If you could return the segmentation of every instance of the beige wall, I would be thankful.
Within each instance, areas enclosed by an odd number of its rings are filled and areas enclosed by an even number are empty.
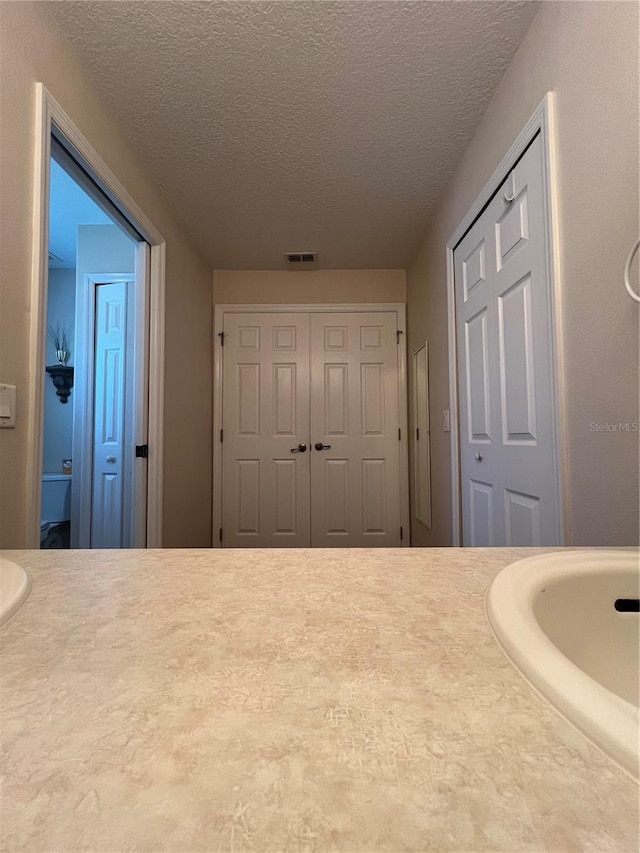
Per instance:
[[[429,338],[430,352],[434,512],[432,532],[414,522],[412,533],[414,545],[451,544],[451,498],[449,437],[441,429],[442,411],[448,407],[447,329],[445,244],[547,91],[556,93],[560,251],[566,371],[571,538],[573,544],[624,544],[638,541],[638,433],[593,432],[589,424],[638,421],[638,307],[623,291],[622,274],[625,259],[638,235],[638,5],[605,1],[543,3],[503,79],[438,208],[436,216],[408,273],[409,350]]]
[[[405,271],[397,269],[383,270],[309,270],[305,271],[273,270],[215,270],[214,275],[214,299],[217,304],[290,304],[381,302],[405,303],[406,299]]]
[[[189,243],[153,181],[133,155],[118,124],[95,97],[90,84],[53,24],[44,17],[46,4],[0,3],[0,338],[0,381],[18,385],[17,428],[0,432],[0,548],[24,547],[26,494],[30,486],[26,481],[27,401],[39,376],[28,375],[32,227],[33,161],[35,126],[35,83],[41,80],[167,240],[167,273],[165,367],[164,545],[207,546],[211,541],[211,270]]]

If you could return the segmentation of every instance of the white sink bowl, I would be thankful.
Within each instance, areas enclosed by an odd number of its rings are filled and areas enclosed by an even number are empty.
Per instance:
[[[615,602],[638,600],[640,585],[640,562],[638,553],[619,550],[586,550],[582,551],[550,553],[521,560],[505,568],[493,581],[486,598],[487,615],[496,638],[514,664],[536,689],[568,720],[636,778],[639,770],[639,739],[640,613],[620,612]]]
[[[0,626],[7,622],[20,608],[28,596],[31,586],[31,581],[26,571],[22,567],[7,559],[0,556]]]

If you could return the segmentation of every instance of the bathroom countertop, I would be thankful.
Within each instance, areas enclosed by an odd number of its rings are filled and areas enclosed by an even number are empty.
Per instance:
[[[0,631],[0,718],[4,751],[0,849],[8,851],[128,851],[256,851],[508,851],[621,853],[638,850],[638,788],[633,781],[549,706],[514,669],[494,640],[484,613],[484,592],[500,568],[539,549],[385,549],[369,550],[2,552],[30,572],[34,585],[25,606]]]

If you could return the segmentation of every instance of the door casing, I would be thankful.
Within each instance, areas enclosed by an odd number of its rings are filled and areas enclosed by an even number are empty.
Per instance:
[[[460,547],[462,535],[461,480],[459,438],[458,373],[457,358],[456,307],[454,281],[454,249],[478,217],[537,133],[541,136],[544,181],[542,187],[546,227],[546,270],[549,289],[549,307],[550,339],[553,343],[551,357],[553,380],[552,393],[555,411],[555,433],[554,438],[558,477],[557,485],[562,544],[569,544],[571,540],[567,467],[566,411],[563,362],[561,289],[555,156],[554,92],[548,92],[507,153],[446,244],[449,388],[452,501],[452,544]]]
[[[221,547],[219,532],[222,522],[222,448],[220,440],[220,431],[222,427],[223,384],[222,367],[223,344],[220,334],[224,330],[224,313],[358,313],[395,312],[397,316],[397,327],[400,333],[400,340],[398,348],[399,418],[401,432],[400,449],[400,472],[401,516],[404,533],[402,547],[410,546],[410,525],[408,459],[407,380],[406,357],[406,305],[402,303],[358,303],[334,304],[217,304],[214,309],[214,368],[213,469],[213,547]]]
[[[41,82],[36,84],[36,110],[34,160],[34,188],[29,369],[32,385],[28,400],[27,471],[28,487],[25,510],[25,548],[39,548],[44,426],[44,376],[47,311],[50,177],[51,138],[53,133],[69,149],[114,205],[133,225],[150,247],[148,295],[149,350],[148,361],[149,383],[148,443],[149,447],[147,490],[146,547],[162,547],[162,535],[164,372],[165,272],[166,245],[162,234],[149,219],[66,113]]]

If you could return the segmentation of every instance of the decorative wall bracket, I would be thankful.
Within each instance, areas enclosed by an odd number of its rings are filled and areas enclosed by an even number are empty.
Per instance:
[[[66,404],[70,395],[73,384],[74,367],[59,364],[45,367],[47,373],[51,376],[53,383],[56,389],[56,393],[59,398],[61,403]]]

